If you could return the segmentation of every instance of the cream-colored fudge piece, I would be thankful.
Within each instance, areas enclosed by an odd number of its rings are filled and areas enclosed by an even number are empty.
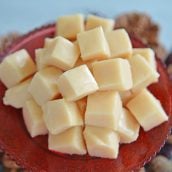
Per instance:
[[[147,131],[155,127],[168,120],[168,117],[162,107],[158,99],[155,98],[148,90],[144,89],[132,99],[128,102],[127,107],[132,113],[143,128],[146,132]]]
[[[130,66],[128,60],[120,58],[114,58],[116,59],[111,59],[107,60],[99,61],[92,64],[93,72],[93,74],[99,86],[100,90],[111,90],[122,91],[131,89],[133,84],[132,82],[132,78]]]
[[[53,135],[49,133],[48,142],[48,149],[52,151],[63,153],[72,154],[76,154],[83,155],[87,153],[86,147],[85,146],[83,137],[82,132],[82,127],[78,126],[77,127],[73,127],[59,134],[55,135]]]
[[[83,31],[84,31],[84,18],[82,14],[74,14],[76,15],[71,15],[63,16],[59,17],[56,24],[56,35],[62,36],[68,39],[75,39],[77,34]]]
[[[54,42],[58,39],[58,36],[51,38],[45,38],[44,44],[44,48],[49,48],[53,43]]]
[[[101,92],[97,92],[88,96],[87,101],[87,105],[85,115],[85,123],[86,125],[90,125],[100,127],[110,128],[111,129],[116,130],[118,127],[119,120],[122,112],[122,104],[119,93],[115,91],[99,91]]]
[[[95,80],[90,71],[86,65],[81,65],[65,72],[60,76],[57,83],[58,85],[59,90],[63,97],[70,101],[75,101],[80,99],[98,90],[98,86]]]
[[[32,99],[28,100],[27,100],[24,105],[22,110],[23,112],[23,116],[24,122],[29,133],[31,137],[34,137],[40,135],[44,135],[48,133],[48,131],[45,125],[43,118],[43,113],[41,107]]]
[[[127,110],[128,109],[123,108],[123,112],[121,116],[120,115],[119,123],[117,131],[119,135],[120,139],[120,143],[130,143],[134,141],[138,138],[139,134],[140,125],[139,124],[132,114]]]
[[[86,30],[89,30],[95,28],[99,26],[103,26],[102,27],[105,32],[108,31],[112,30],[114,26],[114,20],[110,19],[97,16],[93,15],[88,15],[86,22]]]
[[[70,102],[64,99],[56,99],[58,100],[53,100],[48,102],[44,105],[42,106],[44,115],[44,120],[46,125],[48,129],[51,134],[58,134],[72,127],[77,126],[82,126],[83,124],[83,120],[79,109],[76,103],[74,102]]]
[[[159,72],[158,74],[147,61],[140,55],[136,55],[130,58],[129,59],[129,60],[131,67],[133,82],[133,86],[132,90],[133,92],[137,92],[142,89],[157,81],[159,76]]]
[[[10,105],[16,108],[22,108],[26,101],[31,98],[31,96],[29,92],[28,91],[28,87],[30,83],[32,78],[31,78],[29,79],[28,79],[20,83],[15,86],[10,88],[5,91],[5,96],[4,94],[3,101],[4,105]]]
[[[114,57],[129,58],[132,54],[132,46],[128,33],[124,30],[126,29],[118,29],[116,30],[111,31],[107,32],[106,33],[106,38],[108,42],[111,54],[111,57],[114,58]]]
[[[47,102],[48,101],[57,98],[60,94],[57,84],[58,77],[62,74],[62,71],[56,68],[52,67],[48,67],[41,70],[35,74],[28,88],[28,90],[35,100],[40,106]]]
[[[85,116],[85,114],[87,103],[87,97],[85,97],[77,101],[76,102],[80,110],[83,117]]]
[[[36,49],[35,52],[35,58],[37,70],[38,71],[44,68],[45,67],[46,67],[45,61],[44,58],[45,49],[43,48],[38,48],[40,49]]]
[[[84,140],[85,138],[87,150],[89,155],[99,157],[106,158],[115,159],[118,157],[119,145],[119,137],[117,133],[112,130],[105,128],[89,126],[86,126],[84,132]]]
[[[154,51],[150,48],[133,48],[133,55],[139,54],[146,59],[149,64],[156,70],[156,64],[155,55]]]
[[[99,27],[92,29],[88,31],[82,32],[77,35],[77,39],[78,41],[81,53],[81,57],[83,61],[85,61],[93,59],[106,59],[110,57],[110,52],[108,44],[103,31],[102,27]]]
[[[30,56],[25,49],[21,49],[23,50],[16,51],[15,53],[11,54],[4,58],[4,59],[0,65],[0,79],[7,88],[8,88],[12,87],[25,79],[31,75],[36,72],[36,67],[33,61]]]
[[[63,70],[68,70],[74,67],[75,64],[79,56],[80,52],[77,45],[64,38],[60,36],[56,38],[46,49],[44,53],[44,58],[46,66],[47,65],[55,66]]]

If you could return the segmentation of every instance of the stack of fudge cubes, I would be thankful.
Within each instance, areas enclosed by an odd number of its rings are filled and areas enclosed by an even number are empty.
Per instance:
[[[114,26],[114,21],[110,19],[90,15],[85,19],[80,13],[75,15],[65,16],[59,17],[56,26],[56,36],[53,38],[46,38],[44,47],[35,50],[35,64],[26,50],[22,49],[6,57],[0,65],[0,79],[7,88],[3,99],[4,105],[10,105],[16,108],[22,108],[23,112],[23,118],[27,129],[31,137],[48,134],[48,148],[53,151],[62,153],[83,155],[87,153],[92,156],[114,159],[118,157],[119,145],[122,143],[130,143],[136,141],[139,135],[140,126],[146,131],[155,127],[168,120],[168,118],[159,101],[146,89],[149,85],[158,81],[159,75],[156,69],[156,65],[155,56],[153,50],[149,48],[133,48],[129,37],[126,31],[122,29],[113,30]]]

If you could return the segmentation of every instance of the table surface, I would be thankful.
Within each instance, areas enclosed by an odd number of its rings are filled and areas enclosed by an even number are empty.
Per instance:
[[[169,51],[172,47],[172,13],[171,9],[172,5],[172,1],[170,0],[161,1],[153,0],[146,0],[142,1],[136,0],[122,0],[118,1],[112,0],[80,0],[36,0],[28,0],[30,1],[22,0],[17,0],[13,1],[5,0],[0,0],[0,36],[11,31],[18,31],[22,33],[26,33],[34,28],[42,25],[56,20],[59,16],[67,14],[71,14],[81,12],[85,14],[92,12],[97,12],[105,15],[109,17],[113,17],[126,12],[136,11],[140,12],[144,12],[148,14],[152,17],[154,21],[160,24],[161,28],[161,33],[160,38],[162,42],[166,47]]]

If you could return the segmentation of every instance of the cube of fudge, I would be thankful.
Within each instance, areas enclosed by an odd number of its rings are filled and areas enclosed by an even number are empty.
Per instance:
[[[93,70],[93,74],[99,86],[100,90],[111,90],[122,91],[131,89],[133,84],[132,82],[132,78],[130,66],[129,61],[121,58],[114,58],[116,59],[112,59],[95,62],[92,65]]]
[[[97,16],[93,15],[88,15],[86,22],[86,30],[89,30],[95,28],[99,26],[103,26],[102,27],[105,32],[108,31],[112,30],[114,26],[114,20],[110,19]]]
[[[45,49],[44,56],[44,60],[46,65],[49,65],[57,67],[63,70],[68,70],[71,68],[73,68],[79,56],[80,52],[77,45],[64,38],[59,36]]]
[[[100,92],[97,92],[88,96],[87,101],[87,105],[85,115],[85,124],[99,127],[103,127],[108,128],[114,130],[116,130],[118,127],[119,120],[122,112],[122,104],[119,93],[115,91],[104,91]]]
[[[28,90],[33,97],[36,102],[37,103],[41,106],[42,105],[48,101],[56,98],[59,97],[60,93],[57,84],[58,77],[62,74],[62,71],[56,68],[52,67],[48,67],[41,70],[35,74],[28,88]]]
[[[159,125],[168,120],[168,117],[162,107],[158,99],[155,98],[148,90],[144,89],[141,92],[136,95],[133,99],[128,102],[127,107],[131,112],[145,131],[151,130],[153,128]]]
[[[65,72],[60,76],[57,83],[58,85],[59,90],[63,97],[70,101],[75,101],[80,99],[88,95],[97,91],[98,90],[98,86],[94,78],[86,65],[81,65]]]
[[[31,83],[32,78],[30,78],[20,83],[15,86],[10,88],[5,91],[5,96],[4,94],[3,101],[4,105],[10,105],[16,108],[22,108],[26,101],[30,99],[31,97],[30,93],[28,91],[29,84]]]
[[[55,135],[53,135],[49,133],[48,142],[48,149],[52,151],[63,153],[71,154],[77,154],[82,155],[86,154],[87,151],[85,146],[83,137],[82,132],[82,127],[78,126],[70,128],[63,132],[59,134]]]
[[[43,48],[38,48],[40,49],[36,49],[35,52],[35,58],[37,70],[38,71],[44,68],[45,67],[46,67],[45,61],[44,58],[45,49]]]
[[[51,46],[58,38],[58,36],[51,38],[45,38],[44,44],[44,48],[47,48]]]
[[[119,120],[119,123],[117,131],[119,135],[120,139],[120,143],[130,143],[134,141],[138,138],[139,134],[140,125],[139,124],[132,114],[127,110],[128,109],[123,108],[123,114],[122,112],[121,116]]]
[[[36,72],[36,67],[33,61],[30,56],[25,49],[23,49],[11,54],[4,58],[4,59],[0,65],[0,79],[7,88],[13,87],[14,86],[22,81]]]
[[[77,39],[78,41],[81,53],[81,57],[83,61],[85,61],[93,59],[106,59],[110,57],[110,52],[108,44],[103,31],[102,27],[99,27],[92,29],[88,31],[82,32],[77,35]]]
[[[43,118],[43,113],[41,107],[32,99],[28,100],[27,100],[24,105],[22,110],[23,112],[23,116],[24,122],[29,133],[31,137],[34,137],[40,135],[44,135],[48,133],[48,131],[45,125]]]
[[[87,103],[87,97],[85,97],[77,101],[76,102],[79,108],[79,110],[80,110],[83,117],[85,116],[85,114]]]
[[[71,15],[63,16],[59,17],[56,24],[56,35],[62,36],[68,39],[75,39],[77,34],[83,31],[84,31],[84,18],[82,14],[74,14],[76,15]]]
[[[89,126],[86,126],[84,132],[84,138],[86,142],[86,144],[87,150],[89,155],[99,157],[112,159],[116,159],[118,157],[119,145],[119,137],[117,133],[112,130],[105,128]]]
[[[129,59],[129,60],[131,67],[133,82],[133,86],[132,90],[133,92],[137,92],[142,89],[146,87],[155,82],[157,82],[159,75],[159,73],[155,71],[149,63],[140,55],[136,55],[130,58]]]
[[[77,126],[83,126],[83,120],[79,109],[76,103],[74,102],[70,102],[64,99],[56,99],[58,100],[53,100],[48,102],[44,105],[42,106],[44,114],[44,120],[49,132],[52,134],[58,134],[72,127]]]
[[[156,64],[155,55],[154,51],[150,48],[133,48],[133,55],[139,54],[146,59],[149,64],[156,70]]]
[[[128,33],[124,30],[126,29],[118,29],[116,30],[111,31],[107,32],[106,33],[106,38],[108,42],[111,54],[111,57],[114,58],[114,57],[129,58],[132,54],[132,46]]]

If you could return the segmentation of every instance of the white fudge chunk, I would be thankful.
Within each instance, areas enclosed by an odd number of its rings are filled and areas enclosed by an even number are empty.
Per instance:
[[[37,70],[38,71],[44,68],[45,67],[46,67],[45,61],[44,58],[45,49],[43,48],[38,48],[40,49],[36,49],[35,52],[35,58]]]
[[[136,92],[144,88],[157,81],[159,76],[159,75],[145,59],[140,55],[136,55],[130,58],[129,59],[129,60],[131,67],[133,82],[133,86],[132,91],[135,92]]]
[[[58,77],[63,73],[58,69],[53,67],[48,67],[41,70],[35,74],[28,88],[28,90],[35,100],[40,106],[47,102],[48,101],[57,98],[60,94],[57,84]]]
[[[53,135],[49,133],[48,142],[48,149],[52,151],[63,153],[71,154],[76,154],[83,155],[87,153],[82,133],[82,127],[73,127],[59,134],[55,135]]]
[[[58,18],[56,26],[56,35],[59,35],[64,37],[68,39],[75,39],[77,34],[83,31],[84,31],[84,19],[83,15],[79,14],[74,14],[76,15],[72,15],[62,16]]]
[[[122,91],[131,89],[133,84],[132,82],[132,78],[130,66],[129,61],[121,58],[116,58],[114,59],[105,60],[97,62],[96,62],[92,64],[93,72],[93,74],[99,86],[100,90],[113,90]]]
[[[128,102],[127,107],[132,113],[143,128],[146,132],[147,131],[155,127],[168,120],[168,117],[162,107],[160,103],[148,90],[144,89],[132,99]]]
[[[119,147],[119,137],[117,133],[116,133],[112,130],[105,128],[96,127],[90,126],[86,126],[84,132],[84,138],[86,142],[86,144],[87,150],[89,155],[99,157],[105,158],[116,159],[118,155]]]
[[[80,99],[98,90],[98,86],[94,78],[86,65],[82,65],[67,71],[62,74],[59,78],[57,83],[61,94],[62,94],[63,97],[70,101],[75,101]]]
[[[86,30],[89,30],[95,28],[99,26],[103,26],[102,27],[104,31],[109,31],[113,29],[114,25],[114,20],[110,19],[97,16],[93,15],[88,15],[86,22]]]
[[[128,109],[123,108],[123,112],[120,117],[119,122],[119,123],[117,131],[120,137],[120,143],[130,143],[134,141],[138,138],[139,134],[140,125],[139,124],[132,114],[127,110]]]
[[[48,131],[45,125],[43,118],[43,113],[41,108],[33,99],[29,99],[31,100],[26,101],[24,106],[23,107],[23,116],[24,122],[29,133],[31,137],[34,137],[40,135],[44,135],[48,133]]]
[[[106,36],[109,46],[111,54],[111,57],[114,58],[114,57],[129,58],[132,54],[132,46],[128,33],[124,30],[126,29],[118,29],[116,30],[111,31],[107,32],[106,31]]]
[[[46,125],[48,129],[51,134],[58,134],[72,127],[77,126],[82,126],[83,124],[83,120],[79,109],[76,103],[74,102],[68,102],[67,100],[63,99],[58,99],[56,100],[50,101],[45,104],[42,108],[43,108],[44,116],[44,120]]]
[[[156,69],[156,64],[155,55],[154,51],[150,48],[133,48],[133,55],[139,54],[146,59],[149,64],[155,69]]]
[[[4,106],[5,105],[10,105],[16,108],[22,108],[24,104],[27,100],[31,98],[31,96],[29,92],[28,91],[28,87],[31,81],[31,77],[30,79],[28,79],[18,84],[17,85],[6,90],[5,95],[3,99]]]
[[[93,59],[106,59],[110,57],[110,53],[107,41],[104,34],[102,27],[97,27],[97,28],[87,31],[79,33],[77,36],[77,38],[79,45],[81,53],[81,57],[83,61],[85,61]]]
[[[43,62],[47,65],[55,66],[63,70],[68,70],[71,68],[73,68],[79,56],[80,52],[77,45],[64,38],[59,36],[50,44],[48,48],[47,47],[44,53],[44,58],[45,62]]]
[[[9,88],[17,84],[25,79],[31,75],[36,72],[36,67],[33,61],[30,56],[27,52],[27,51],[23,49],[5,57],[5,58],[0,65],[0,79],[7,88]]]
[[[118,92],[112,91],[103,91],[101,92],[97,92],[88,96],[87,101],[87,105],[85,115],[85,124],[95,126],[109,128],[115,130],[119,127],[118,126],[119,121],[122,111],[122,103]]]

